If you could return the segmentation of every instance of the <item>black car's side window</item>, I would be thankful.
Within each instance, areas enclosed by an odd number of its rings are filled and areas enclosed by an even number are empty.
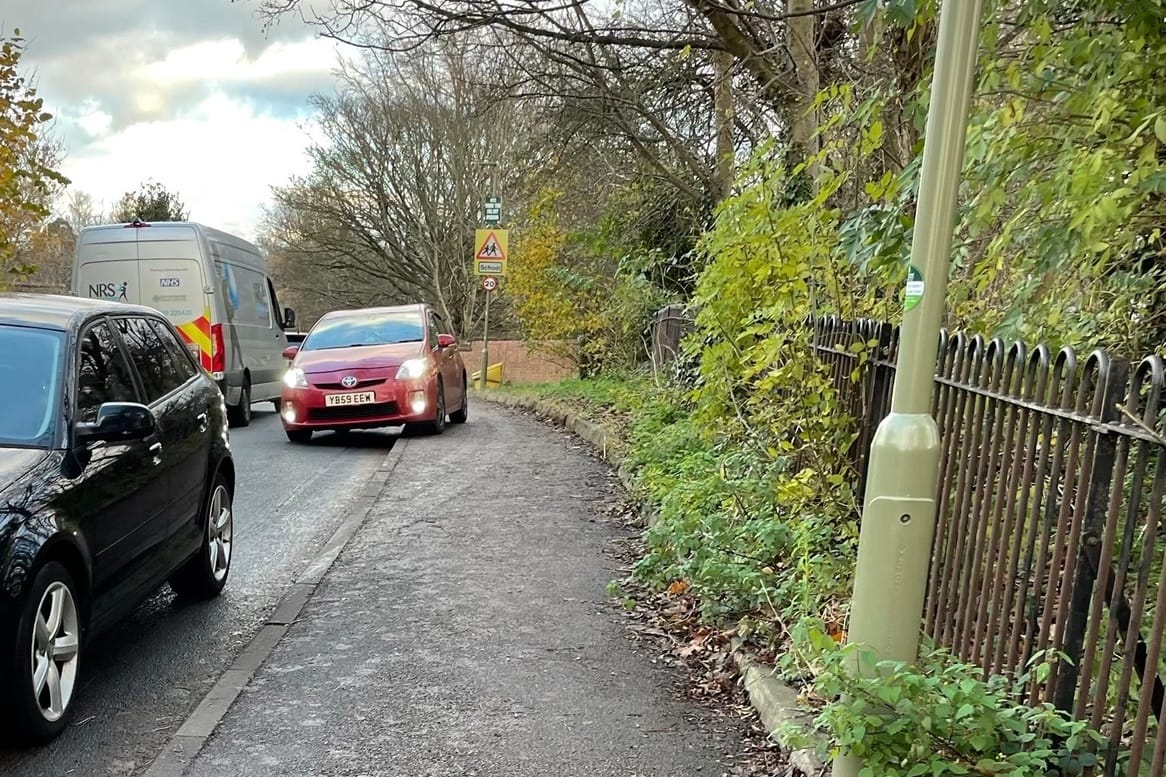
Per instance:
[[[138,400],[129,367],[108,325],[100,322],[86,330],[81,338],[77,390],[77,420],[91,422],[96,420],[98,408],[106,402],[133,402]]]
[[[179,387],[188,379],[177,365],[175,359],[149,321],[144,318],[118,318],[116,321],[118,330],[127,346],[132,360],[141,378],[147,396],[146,403],[152,403]]]
[[[174,366],[180,385],[196,375],[197,371],[190,352],[183,343],[179,342],[169,328],[160,321],[152,320],[151,324],[164,346],[170,354],[173,360]]]

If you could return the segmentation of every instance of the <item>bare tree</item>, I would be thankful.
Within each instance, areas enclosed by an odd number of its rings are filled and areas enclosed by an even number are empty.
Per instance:
[[[64,206],[62,217],[69,225],[75,233],[79,233],[81,229],[98,224],[103,221],[102,210],[94,200],[93,196],[87,192],[77,189],[71,189]]]
[[[313,172],[275,191],[275,203],[264,228],[264,241],[285,257],[292,274],[301,267],[309,278],[325,273],[337,281],[335,292],[362,304],[425,300],[435,305],[459,335],[465,336],[476,328],[481,297],[471,267],[472,240],[480,205],[489,188],[488,165],[497,165],[505,178],[508,160],[537,160],[544,152],[516,102],[472,76],[498,64],[478,48],[454,41],[438,41],[412,52],[374,51],[341,74],[341,88],[335,96],[315,98],[320,129],[327,142],[311,149]]]
[[[726,153],[716,153],[714,137],[725,150],[735,137],[746,145],[733,144],[743,154],[758,137],[783,136],[805,155],[815,152],[817,124],[814,98],[822,85],[820,48],[835,42],[825,40],[824,29],[867,0],[843,0],[821,3],[805,0],[631,0],[615,5],[589,0],[335,0],[323,7],[298,0],[267,0],[262,6],[270,21],[295,11],[329,37],[372,49],[408,50],[430,40],[481,36],[483,30],[493,31],[501,49],[510,52],[518,87],[561,98],[565,104],[596,120],[609,137],[617,137],[646,161],[648,172],[672,183],[681,195],[697,199],[723,194]]]

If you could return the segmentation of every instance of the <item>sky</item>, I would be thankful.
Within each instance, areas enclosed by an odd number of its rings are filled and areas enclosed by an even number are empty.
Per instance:
[[[121,195],[151,178],[177,194],[188,208],[190,218],[253,240],[272,187],[308,170],[306,150],[311,138],[310,94],[332,91],[338,56],[352,56],[351,50],[317,36],[295,16],[265,32],[254,0],[6,0],[0,10],[0,32],[9,34],[18,27],[27,44],[21,63],[55,118],[52,132],[66,147],[61,172],[72,181],[70,189],[88,192],[106,213]]]

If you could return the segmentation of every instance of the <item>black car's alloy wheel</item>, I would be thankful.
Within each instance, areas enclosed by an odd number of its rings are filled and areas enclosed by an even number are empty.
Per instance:
[[[207,599],[216,596],[222,591],[229,573],[233,549],[233,510],[231,490],[224,476],[219,472],[213,482],[204,508],[203,541],[198,552],[170,577],[170,586],[179,597],[190,599]]]
[[[70,572],[60,562],[50,561],[38,571],[18,613],[14,641],[6,645],[0,672],[0,702],[10,725],[9,732],[17,742],[36,744],[46,743],[58,735],[68,723],[79,682],[82,635],[78,590]]]

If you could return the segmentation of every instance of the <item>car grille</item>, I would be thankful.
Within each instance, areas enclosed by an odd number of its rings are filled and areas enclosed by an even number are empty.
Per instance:
[[[353,390],[383,384],[387,379],[382,377],[380,378],[374,378],[358,380],[356,384],[352,386],[345,386],[338,382],[324,382],[312,383],[312,386],[320,389],[341,390]]]
[[[318,408],[309,408],[308,417],[309,422],[330,421],[352,421],[394,415],[398,414],[398,407],[396,402],[374,404],[341,406]]]

